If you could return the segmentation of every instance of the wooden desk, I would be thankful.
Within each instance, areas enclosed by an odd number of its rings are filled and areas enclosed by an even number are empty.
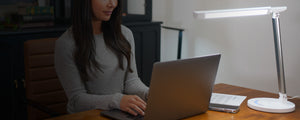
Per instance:
[[[184,119],[187,120],[299,120],[300,118],[300,99],[295,99],[289,100],[292,102],[296,104],[296,109],[295,111],[291,113],[279,114],[275,114],[256,111],[251,109],[247,107],[247,100],[251,98],[258,97],[271,97],[276,98],[279,96],[276,94],[270,93],[251,89],[240,87],[224,84],[216,84],[214,88],[214,92],[219,93],[242,95],[247,96],[247,98],[241,105],[240,111],[236,114],[228,113],[213,111],[207,111],[206,113],[202,114],[190,118]],[[100,115],[101,110],[91,110],[89,111],[88,111],[72,114],[56,117],[57,118],[47,119],[48,120],[110,120],[106,118],[101,116]]]

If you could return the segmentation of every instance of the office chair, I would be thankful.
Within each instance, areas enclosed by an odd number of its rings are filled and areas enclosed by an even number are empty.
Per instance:
[[[55,71],[54,64],[54,54],[55,42],[57,38],[47,38],[45,39],[41,39],[29,40],[24,43],[24,54],[25,76],[25,81],[26,99],[28,116],[28,120],[39,120],[56,116],[62,115],[67,113],[66,108],[67,98],[63,89],[59,81]]]

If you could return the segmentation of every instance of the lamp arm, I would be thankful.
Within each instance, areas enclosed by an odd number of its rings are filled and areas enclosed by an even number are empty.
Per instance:
[[[274,12],[272,16],[273,30],[274,40],[276,60],[277,73],[279,89],[280,94],[286,94],[285,78],[284,71],[283,55],[282,51],[281,34],[280,29],[279,12]]]
[[[268,98],[253,98],[248,100],[247,105],[252,109],[266,112],[277,113],[286,113],[291,112],[295,110],[295,104],[287,100],[286,90],[285,81],[284,69],[283,58],[281,40],[280,26],[279,17],[279,12],[273,12],[272,15],[272,20],[274,39],[275,52],[277,72],[278,81],[279,89],[279,97],[278,99]]]

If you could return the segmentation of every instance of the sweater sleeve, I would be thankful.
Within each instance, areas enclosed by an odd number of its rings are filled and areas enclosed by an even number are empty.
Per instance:
[[[123,26],[124,32],[124,34],[126,38],[129,42],[131,46],[132,50],[131,64],[130,68],[134,71],[133,72],[129,72],[129,71],[126,72],[125,85],[125,91],[124,89],[125,94],[137,95],[142,98],[142,99],[146,101],[148,97],[148,93],[149,89],[140,79],[138,76],[137,71],[136,64],[135,51],[135,47],[134,38],[132,32],[127,28]]]
[[[73,113],[87,110],[96,109],[108,110],[111,109],[120,109],[120,102],[122,98],[123,94],[121,93],[117,93],[109,95],[100,95],[90,94],[88,93],[84,83],[81,79],[73,58],[73,52],[74,46],[73,42],[72,37],[71,37],[65,33],[65,34],[60,37],[56,42],[55,49],[55,66],[56,72],[61,83],[63,87],[68,99],[68,103],[67,108],[68,112]]]

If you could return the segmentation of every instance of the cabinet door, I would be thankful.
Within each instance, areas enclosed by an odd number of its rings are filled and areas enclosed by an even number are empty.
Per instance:
[[[136,62],[139,76],[144,83],[148,86],[150,85],[151,76],[153,64],[156,62],[160,61],[160,32],[161,34],[160,28],[160,24],[162,24],[158,22],[156,23],[147,22],[149,23],[138,23],[126,25],[132,30],[134,36],[135,42],[135,43]]]
[[[0,64],[1,86],[1,91],[2,95],[1,100],[3,104],[2,108],[5,112],[2,117],[5,118],[7,118],[11,120],[15,119],[14,116],[13,112],[14,98],[14,93],[15,91],[13,81],[13,76],[11,72],[12,70],[12,64],[11,66],[12,58],[12,46],[6,42],[2,42],[1,40],[0,45]]]
[[[4,33],[0,33],[0,67],[1,83],[0,87],[2,93],[1,102],[5,104],[1,106],[5,111],[2,117],[4,118],[8,118],[8,120],[27,120],[27,114],[25,100],[25,90],[23,82],[24,76],[24,60],[23,56],[24,52],[24,41],[34,39],[42,38],[57,37],[61,35],[66,29],[52,30],[47,31],[43,29],[42,30],[30,31],[19,32],[11,33],[13,32]]]
[[[24,98],[24,90],[22,82],[22,76],[18,75],[18,72],[16,68],[18,68],[19,64],[17,64],[22,56],[19,54],[20,50],[19,45],[18,46],[19,41],[12,41],[9,39],[1,39],[0,44],[0,66],[1,84],[0,86],[2,94],[1,100],[3,104],[2,108],[5,112],[3,118],[7,118],[10,120],[22,120],[25,116],[26,115],[24,101],[23,96]]]

